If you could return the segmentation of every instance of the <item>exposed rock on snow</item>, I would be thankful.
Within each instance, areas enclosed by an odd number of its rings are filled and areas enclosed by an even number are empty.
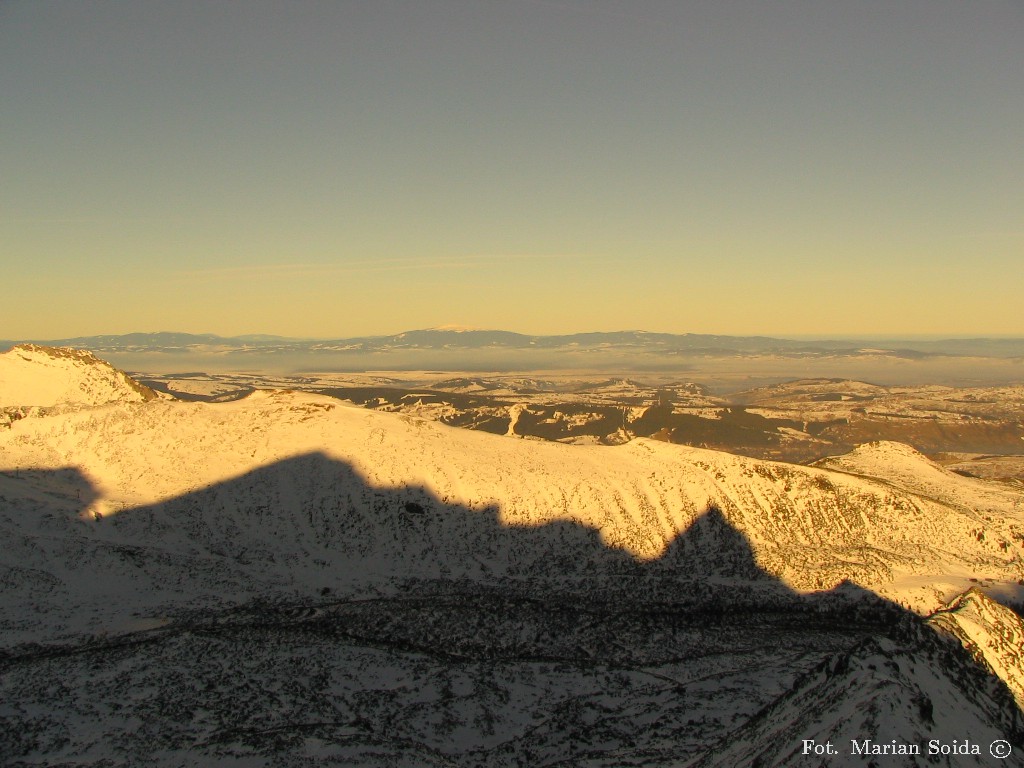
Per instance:
[[[947,608],[933,615],[930,622],[956,638],[971,652],[975,659],[1006,683],[1019,705],[1024,708],[1024,625],[1020,617],[1012,610],[994,601],[975,587],[951,601]]]

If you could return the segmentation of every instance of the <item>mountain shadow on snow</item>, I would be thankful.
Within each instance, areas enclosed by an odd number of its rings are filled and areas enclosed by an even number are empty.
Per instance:
[[[533,526],[508,526],[495,505],[439,498],[423,486],[376,487],[343,461],[312,451],[155,504],[93,514],[99,494],[77,470],[7,473],[0,478],[10,542],[2,564],[9,605],[51,615],[36,641],[7,644],[0,659],[0,750],[9,764],[147,764],[537,766],[821,765],[801,752],[804,739],[848,745],[851,739],[900,740],[1007,739],[1018,750],[1003,764],[1018,765],[1024,742],[1020,712],[1008,688],[958,643],[937,633],[920,618],[850,582],[817,594],[799,594],[760,568],[752,546],[722,510],[712,505],[657,558],[646,562],[604,544],[598,531],[570,519]],[[827,765],[870,765],[868,757],[843,753]],[[945,758],[947,765],[986,764],[987,755]],[[885,765],[924,764],[894,756]]]

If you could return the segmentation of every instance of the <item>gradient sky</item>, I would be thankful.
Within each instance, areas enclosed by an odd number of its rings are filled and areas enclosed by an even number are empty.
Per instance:
[[[747,0],[457,0],[330,2],[62,2],[0,1],[0,250],[6,289],[0,307],[0,338],[43,338],[159,330],[336,337],[451,324],[539,333],[626,329],[771,335],[908,334],[1024,335],[1024,6],[1019,0]]]

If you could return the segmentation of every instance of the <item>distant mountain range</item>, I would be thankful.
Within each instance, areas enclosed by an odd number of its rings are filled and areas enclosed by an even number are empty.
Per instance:
[[[178,354],[182,353],[253,354],[322,354],[341,355],[375,354],[406,351],[457,351],[516,350],[526,352],[565,350],[580,353],[619,352],[664,356],[683,355],[852,355],[875,354],[912,358],[931,355],[1006,357],[1024,357],[1024,338],[982,338],[923,340],[900,339],[872,340],[842,339],[798,340],[760,336],[735,336],[708,334],[677,334],[636,331],[599,332],[553,335],[529,335],[501,330],[456,330],[445,328],[431,328],[389,335],[326,339],[305,339],[259,334],[228,337],[215,335],[169,332],[87,336],[61,339],[23,339],[0,341],[4,349],[20,342],[31,342],[55,346],[68,346],[108,354],[151,353]]]

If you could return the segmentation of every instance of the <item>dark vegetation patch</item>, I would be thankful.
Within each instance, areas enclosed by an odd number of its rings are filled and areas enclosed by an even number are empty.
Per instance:
[[[566,403],[557,405],[533,405],[521,412],[515,427],[516,434],[553,440],[590,435],[599,437],[603,437],[614,433],[626,424],[624,409],[605,405]],[[573,423],[585,419],[586,423]]]
[[[414,389],[378,386],[344,387],[312,390],[316,393],[350,401],[365,406],[371,407],[407,405],[419,402],[426,404],[448,404],[461,409],[468,409],[486,407],[490,408],[513,405],[511,401],[500,400],[492,397],[461,393],[445,392],[436,392],[423,388]]]

